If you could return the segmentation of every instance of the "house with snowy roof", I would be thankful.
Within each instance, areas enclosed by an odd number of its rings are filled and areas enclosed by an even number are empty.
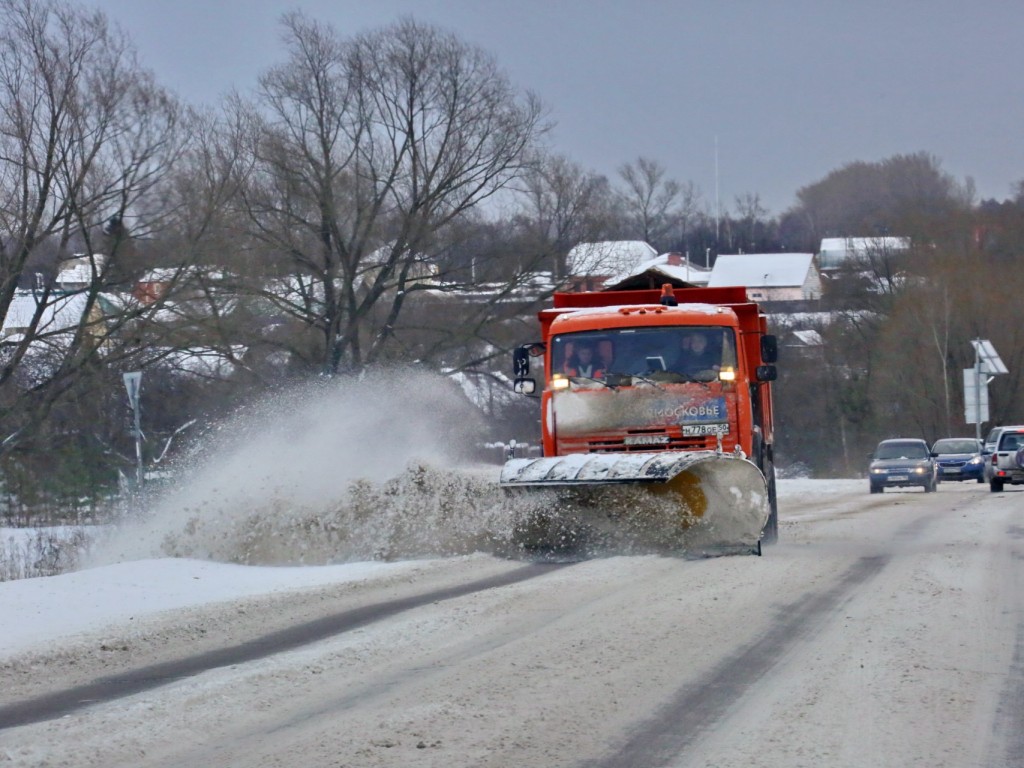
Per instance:
[[[601,290],[614,281],[618,280],[633,273],[638,266],[657,257],[657,251],[645,241],[605,241],[589,243],[579,243],[570,250],[566,259],[566,264],[569,289],[577,291],[592,291]]]
[[[835,270],[845,265],[861,263],[875,255],[883,256],[901,253],[910,248],[910,239],[906,237],[843,237],[822,239],[818,259],[818,267],[823,271]]]
[[[693,263],[683,254],[671,252],[656,256],[655,258],[640,264],[629,274],[610,278],[606,284],[606,288],[621,290],[649,288],[659,288],[667,282],[676,287],[694,287],[707,285],[711,273],[710,269]]]
[[[72,257],[61,262],[51,291],[44,291],[45,280],[42,274],[36,274],[36,289],[17,289],[0,327],[0,339],[10,342],[19,342],[27,333],[51,346],[69,342],[88,310],[93,335],[102,337],[103,297],[90,306],[86,292],[104,268],[107,256],[100,254],[77,253]]]
[[[57,289],[67,291],[86,290],[104,270],[107,258],[105,254],[94,254],[76,253],[74,256],[61,262],[55,283]]]
[[[746,288],[748,297],[755,301],[780,301],[787,302],[816,300],[820,298],[822,289],[820,274],[815,264],[814,253],[778,253],[764,254],[718,255],[708,282],[708,287],[742,286]]]
[[[38,312],[39,318],[35,330],[36,335],[50,337],[64,334],[70,337],[80,323],[87,306],[87,297],[83,294],[54,294],[44,295],[34,291],[20,290],[15,293],[0,330],[0,338],[12,341],[19,341],[32,327],[32,322]]]

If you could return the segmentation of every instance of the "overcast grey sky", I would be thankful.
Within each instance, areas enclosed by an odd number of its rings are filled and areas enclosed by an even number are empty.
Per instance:
[[[898,153],[929,152],[957,179],[974,178],[980,198],[1006,199],[1014,182],[1024,179],[1024,2],[1018,0],[313,0],[80,0],[83,5],[100,8],[127,30],[157,78],[192,103],[213,103],[230,88],[251,89],[261,70],[283,59],[279,22],[282,13],[297,8],[348,35],[383,26],[405,14],[446,28],[491,53],[517,86],[537,92],[557,124],[550,143],[582,166],[614,177],[618,166],[641,155],[658,160],[676,180],[695,182],[712,207],[717,193],[723,210],[733,208],[736,196],[755,192],[774,216],[794,204],[796,190],[853,161],[878,161]]]

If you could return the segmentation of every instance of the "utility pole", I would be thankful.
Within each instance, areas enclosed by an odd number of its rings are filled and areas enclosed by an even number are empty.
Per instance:
[[[715,163],[715,206],[716,212],[715,216],[716,226],[716,250],[719,245],[720,208],[719,201],[719,167],[718,144],[718,137],[716,133],[714,138],[715,144],[715,153],[714,157]]]

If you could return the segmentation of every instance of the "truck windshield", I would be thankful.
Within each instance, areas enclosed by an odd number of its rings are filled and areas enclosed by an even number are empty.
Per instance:
[[[662,372],[678,374],[680,380],[710,381],[718,379],[720,370],[736,368],[736,349],[734,332],[731,328],[686,326],[682,327],[629,328],[556,335],[552,343],[552,375],[601,379],[616,376],[651,376]]]

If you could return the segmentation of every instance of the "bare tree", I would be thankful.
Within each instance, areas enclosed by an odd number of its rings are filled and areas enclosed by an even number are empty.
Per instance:
[[[10,449],[28,429],[42,422],[56,403],[101,359],[113,365],[111,335],[145,311],[139,304],[125,304],[112,313],[100,312],[100,296],[115,278],[129,227],[137,234],[146,233],[155,222],[142,215],[149,198],[183,147],[183,110],[140,69],[130,43],[99,13],[79,10],[57,0],[0,0],[0,315],[9,333],[0,343],[0,403],[4,431],[0,451]],[[73,289],[54,285],[54,270],[36,278],[31,267],[48,253],[53,265],[76,251],[84,251],[86,280]],[[75,318],[71,323],[54,322],[57,315]],[[72,301],[74,313],[60,312]],[[96,259],[100,244],[106,252]]]
[[[875,236],[889,234],[914,234],[895,230],[910,211],[931,216],[939,216],[963,206],[970,193],[951,176],[942,170],[940,161],[926,152],[907,155],[896,155],[877,163],[853,162],[831,172],[823,179],[797,191],[798,204],[794,210],[805,222],[810,240],[818,244],[823,236]]]
[[[547,263],[557,279],[564,276],[564,259],[571,248],[578,243],[600,237],[607,231],[612,216],[610,188],[605,177],[585,170],[564,156],[558,155],[539,155],[534,161],[524,179],[522,215],[518,218],[537,261],[533,264],[523,264],[524,271]]]
[[[321,338],[316,352],[322,372],[357,369],[382,357],[405,304],[411,293],[437,286],[430,255],[437,233],[505,187],[523,168],[528,150],[542,129],[540,104],[531,96],[518,94],[489,55],[438,29],[409,19],[352,40],[342,40],[332,28],[293,12],[282,19],[290,58],[261,77],[259,101],[251,108],[251,169],[244,180],[242,201],[251,237],[288,262],[278,289],[265,291],[265,298]]]
[[[673,179],[666,179],[666,170],[656,160],[639,157],[635,163],[628,163],[619,168],[619,174],[626,186],[620,196],[633,227],[639,237],[657,248],[665,245],[665,240],[677,220],[673,210],[682,190],[681,184]]]
[[[680,185],[679,202],[675,211],[680,224],[682,245],[685,249],[691,230],[696,222],[706,215],[706,206],[701,191],[691,180]]]
[[[767,216],[770,211],[761,204],[759,193],[748,193],[735,197],[736,210],[744,228],[747,241],[747,247],[752,251],[756,249],[757,237],[757,227]]]
[[[1019,205],[1024,204],[1024,179],[1012,183],[1011,186],[1012,200]]]

